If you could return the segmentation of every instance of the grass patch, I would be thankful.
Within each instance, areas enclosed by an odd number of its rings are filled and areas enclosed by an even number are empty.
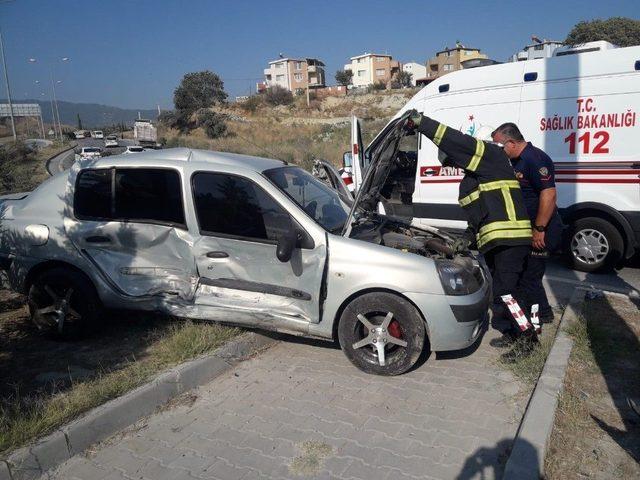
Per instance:
[[[59,153],[69,148],[69,146],[55,141],[52,145],[45,148],[34,150],[27,147],[24,143],[20,142],[6,144],[4,148],[0,149],[0,195],[5,194],[30,191],[32,190],[49,177],[46,167],[46,160]]]
[[[296,475],[314,475],[319,472],[323,462],[333,451],[332,447],[326,443],[314,441],[304,441],[299,447],[301,454],[295,458],[289,467],[290,471]]]
[[[545,462],[545,472],[548,478],[566,478],[569,471],[577,478],[640,478],[640,420],[627,404],[628,398],[638,401],[640,397],[640,308],[627,298],[614,296],[606,296],[598,299],[585,301],[579,319],[565,329],[574,341],[564,381],[564,388],[559,400],[549,449]]]
[[[529,386],[535,385],[544,367],[545,362],[553,345],[558,327],[557,321],[552,324],[547,324],[543,325],[543,333],[540,338],[540,342],[530,354],[525,354],[526,348],[523,341],[518,340],[512,348],[516,356],[515,361],[506,361],[501,356],[499,363],[509,370],[519,379]]]
[[[117,369],[109,371],[101,371],[85,381],[75,382],[66,391],[51,395],[39,394],[28,396],[15,395],[0,408],[0,452],[14,449],[47,434],[83,413],[125,393],[144,383],[159,372],[179,363],[210,352],[240,333],[240,329],[226,327],[211,323],[196,323],[189,321],[174,321],[166,328],[158,328],[149,333],[149,344],[142,358],[131,358]]]

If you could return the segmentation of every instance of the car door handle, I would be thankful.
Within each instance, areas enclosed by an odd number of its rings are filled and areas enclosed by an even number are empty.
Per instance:
[[[227,258],[229,257],[228,253],[220,251],[211,251],[205,255],[209,258],[216,259]]]
[[[85,238],[86,243],[110,243],[111,241],[110,237],[99,235],[93,235],[95,236],[90,236]]]

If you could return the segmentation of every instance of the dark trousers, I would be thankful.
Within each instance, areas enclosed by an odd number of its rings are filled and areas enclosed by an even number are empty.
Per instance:
[[[542,282],[545,271],[547,258],[542,256],[529,255],[526,260],[525,267],[521,278],[520,285],[523,293],[526,294],[525,304],[529,310],[532,304],[539,304],[539,311],[541,314],[552,311]]]
[[[521,285],[521,281],[525,267],[531,248],[527,246],[504,246],[496,247],[485,253],[484,257],[493,279],[493,308],[492,327],[501,332],[519,334],[519,328],[500,296],[510,294],[515,298],[526,313],[527,304],[525,295]]]

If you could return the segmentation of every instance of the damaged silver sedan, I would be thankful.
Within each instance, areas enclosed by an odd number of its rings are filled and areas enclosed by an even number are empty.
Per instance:
[[[488,275],[470,252],[453,253],[453,239],[436,229],[424,230],[380,213],[379,202],[392,199],[399,180],[410,152],[401,151],[402,118],[377,140],[363,185],[354,201],[301,169],[280,161],[234,154],[184,149],[145,152],[135,155],[82,160],[28,194],[0,198],[0,263],[15,290],[27,294],[32,319],[39,328],[63,336],[75,336],[96,324],[102,308],[154,310],[185,318],[200,319],[338,341],[349,360],[365,372],[387,375],[401,374],[413,366],[427,345],[434,351],[463,349],[476,341],[487,313],[490,291]]]

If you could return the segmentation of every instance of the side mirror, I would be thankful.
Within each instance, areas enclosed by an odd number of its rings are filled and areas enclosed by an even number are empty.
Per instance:
[[[343,154],[343,168],[351,167],[352,165],[352,153],[348,151]]]
[[[276,255],[279,261],[285,263],[291,259],[293,252],[297,246],[298,242],[298,233],[295,228],[291,228],[291,229],[284,233],[278,240],[277,244]]]

